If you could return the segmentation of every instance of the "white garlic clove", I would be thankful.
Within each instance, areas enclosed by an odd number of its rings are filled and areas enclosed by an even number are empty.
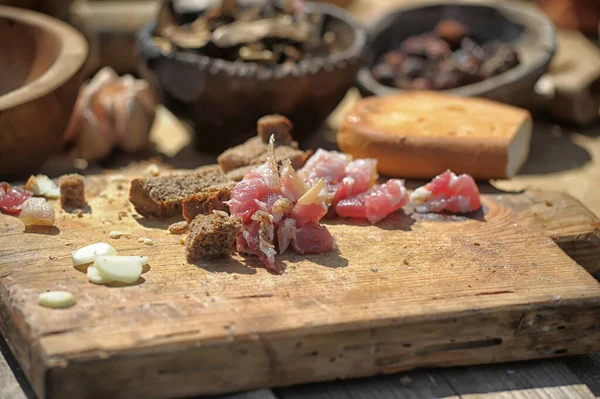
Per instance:
[[[99,243],[95,243],[76,250],[71,252],[73,265],[76,266],[94,262],[95,258],[98,256],[113,256],[117,254],[116,249],[110,245],[106,243],[101,242]]]
[[[142,271],[142,266],[148,262],[147,257],[139,256],[99,256],[94,260],[94,265],[101,277],[127,283],[134,283],[140,278]]]
[[[102,285],[110,283],[114,281],[115,280],[109,279],[111,278],[104,277],[100,274],[96,267],[90,265],[87,269],[87,273],[88,281],[95,284]]]
[[[42,306],[54,308],[64,308],[72,306],[76,303],[75,297],[69,292],[65,291],[52,291],[48,292],[42,293],[38,296],[38,304]]]

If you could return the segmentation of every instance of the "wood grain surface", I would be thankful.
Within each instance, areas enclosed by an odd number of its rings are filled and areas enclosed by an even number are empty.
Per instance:
[[[597,316],[600,306],[600,287],[597,281],[572,259],[582,259],[592,273],[599,269],[598,221],[576,201],[566,195],[548,192],[502,193],[484,195],[485,211],[471,218],[397,213],[375,226],[338,220],[327,223],[339,243],[339,252],[313,256],[284,255],[288,269],[282,276],[269,274],[255,259],[236,256],[223,262],[187,264],[178,236],[165,234],[168,222],[147,220],[134,215],[127,199],[128,185],[108,176],[88,176],[86,182],[90,211],[81,218],[71,214],[60,214],[56,228],[25,231],[20,221],[8,216],[0,217],[0,328],[39,397],[85,397],[90,394],[114,397],[161,397],[214,393],[395,372],[417,367],[463,365],[584,353],[600,349]],[[123,254],[148,255],[150,268],[134,286],[97,286],[88,282],[84,273],[71,267],[70,251],[93,242],[108,241]],[[71,291],[79,301],[74,307],[60,311],[37,306],[38,293],[58,289]],[[128,233],[119,240],[109,240],[108,233],[114,229]],[[153,239],[153,246],[137,243],[140,236]]]

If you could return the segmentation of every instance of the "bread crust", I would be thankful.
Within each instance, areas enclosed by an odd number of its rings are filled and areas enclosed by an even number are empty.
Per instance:
[[[458,173],[467,173],[478,179],[505,178],[507,173],[509,146],[520,128],[531,119],[529,111],[483,99],[466,98],[428,92],[414,92],[393,96],[364,98],[346,117],[337,135],[338,144],[341,149],[357,158],[376,158],[378,162],[378,172],[387,176],[410,178],[431,178],[448,169]]]

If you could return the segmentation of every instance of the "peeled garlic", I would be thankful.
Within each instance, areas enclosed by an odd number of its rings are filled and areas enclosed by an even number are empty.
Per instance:
[[[89,281],[95,284],[100,284],[98,285],[107,284],[114,281],[114,280],[104,277],[98,272],[97,268],[93,266],[89,266],[87,269],[87,276]]]
[[[42,293],[38,296],[38,304],[42,306],[54,308],[65,308],[74,305],[76,301],[74,296],[70,292],[64,291],[52,291],[48,292]]]
[[[76,250],[71,253],[72,257],[73,265],[76,266],[94,262],[95,258],[98,256],[112,256],[117,254],[116,249],[110,245],[106,243],[101,242],[99,243],[91,244],[82,248]]]
[[[119,147],[123,150],[131,152],[140,150],[147,144],[150,131],[155,118],[155,100],[148,82],[137,79],[130,75],[119,77],[111,67],[105,67],[98,72],[89,83],[82,87],[65,136],[65,141],[75,143],[74,148],[75,155],[90,161],[97,161],[107,156],[114,148]]]
[[[128,283],[134,283],[140,278],[142,271],[142,266],[148,262],[148,258],[141,256],[98,256],[94,262],[94,266],[102,278],[117,281]]]

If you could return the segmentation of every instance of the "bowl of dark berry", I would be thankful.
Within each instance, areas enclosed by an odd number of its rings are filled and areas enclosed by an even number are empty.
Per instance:
[[[355,83],[357,74],[362,65],[366,32],[347,11],[330,4],[304,2],[300,0],[283,0],[241,1],[229,0],[213,1],[210,6],[198,7],[199,1],[172,0],[163,2],[158,18],[138,33],[138,45],[140,52],[140,74],[149,81],[158,99],[178,116],[191,122],[194,128],[199,148],[213,154],[254,136],[256,120],[267,114],[284,114],[295,125],[294,136],[300,143],[321,125]]]
[[[363,95],[386,95],[408,90],[429,90],[442,91],[459,95],[483,97],[515,105],[529,106],[534,98],[534,85],[547,70],[556,50],[555,30],[551,22],[540,12],[531,6],[473,1],[454,1],[403,7],[385,15],[369,28],[370,40],[366,66],[359,71],[358,86]]]

